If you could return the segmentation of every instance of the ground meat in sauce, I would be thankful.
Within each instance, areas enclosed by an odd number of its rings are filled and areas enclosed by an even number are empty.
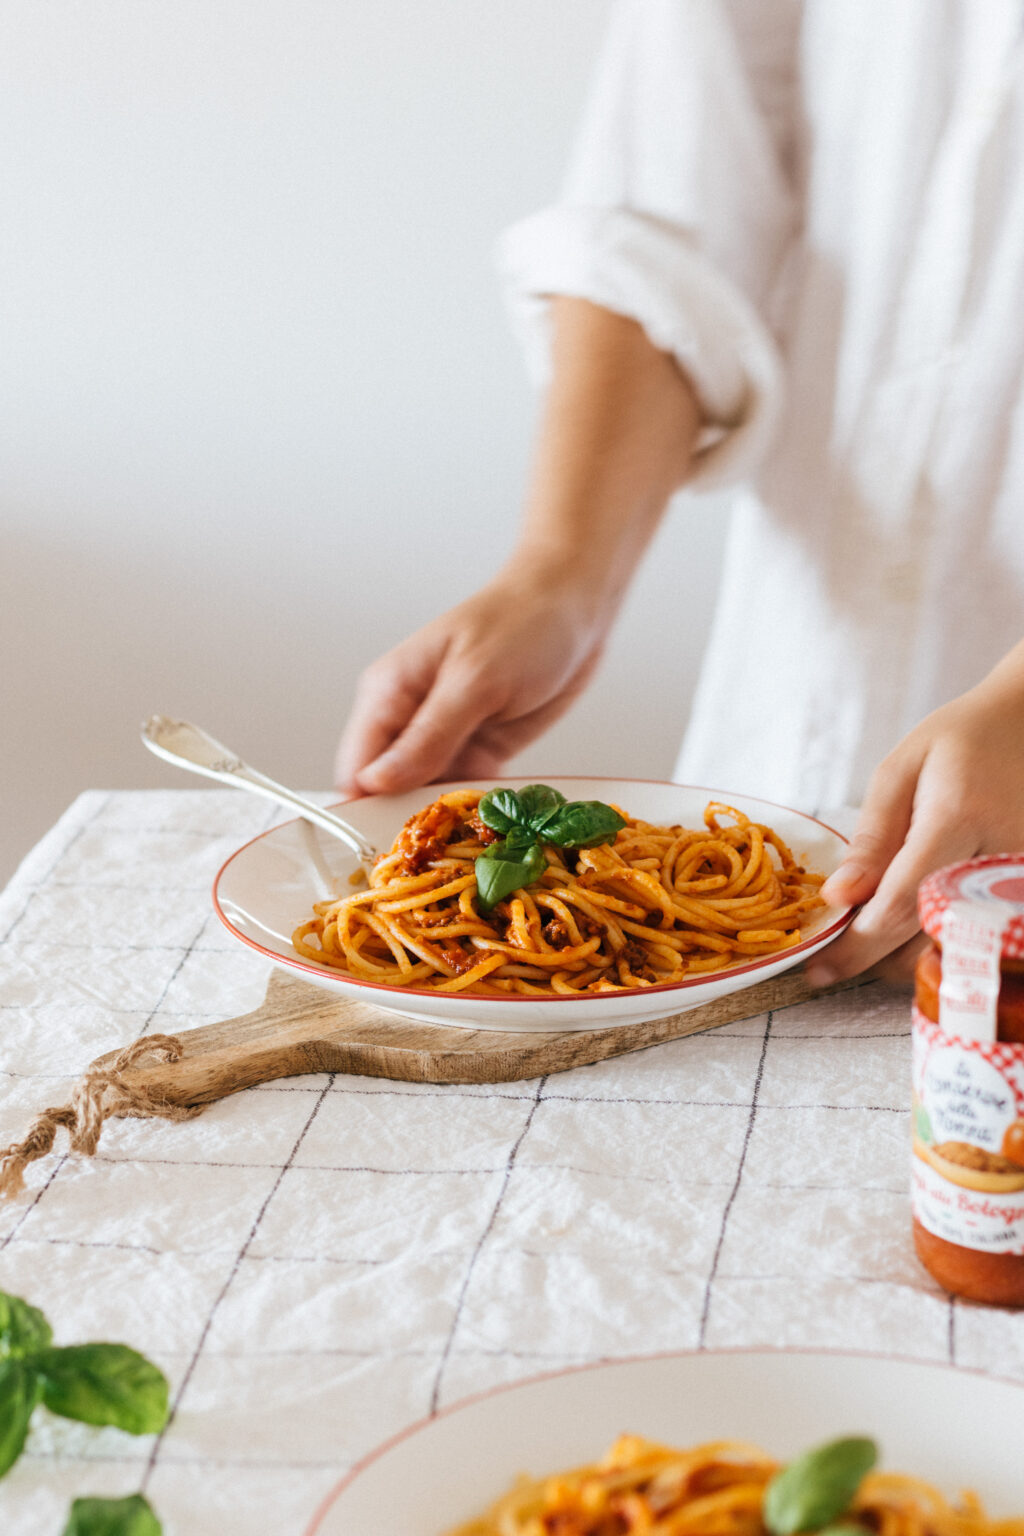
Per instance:
[[[488,915],[488,920],[491,926],[501,938],[506,939],[511,920],[511,916],[507,904],[503,902],[495,906]]]
[[[569,947],[575,943],[564,920],[555,915],[542,928],[543,936],[552,947],[558,949]],[[584,914],[577,913],[577,927],[583,941],[601,934],[602,930],[599,924]]]
[[[633,974],[641,974],[647,963],[647,956],[642,946],[638,941],[630,939],[626,943],[620,954]]]
[[[560,917],[554,917],[542,927],[543,937],[552,948],[563,949],[571,944],[571,936],[565,922]]]
[[[470,969],[476,964],[479,957],[464,950],[456,945],[440,949],[439,953],[452,970],[457,974],[461,974]]]
[[[421,874],[432,862],[445,854],[445,844],[437,839],[429,839],[413,847],[401,858],[400,873],[407,875]]]
[[[434,860],[444,855],[447,839],[456,822],[456,817],[450,808],[439,802],[435,802],[406,821],[397,841],[397,851],[400,857],[398,872],[407,875],[419,874]]]
[[[400,859],[395,873],[407,876],[420,874],[432,863],[446,855],[449,844],[469,840],[488,845],[498,840],[499,835],[482,822],[476,809],[461,818],[450,807],[436,801],[408,820],[399,835],[396,846]]]
[[[489,827],[480,818],[478,809],[474,809],[465,819],[465,824],[472,829],[478,841],[487,845],[499,840],[500,834]]]

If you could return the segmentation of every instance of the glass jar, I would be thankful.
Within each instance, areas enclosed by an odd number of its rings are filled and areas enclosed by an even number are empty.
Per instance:
[[[943,1288],[967,1299],[1006,1306],[1024,1306],[1024,854],[977,858],[936,872],[919,889],[921,926],[932,941],[920,957],[916,972],[913,1030],[913,1231],[917,1256]]]

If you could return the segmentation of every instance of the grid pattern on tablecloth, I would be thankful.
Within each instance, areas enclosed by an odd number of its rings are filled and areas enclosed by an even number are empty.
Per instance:
[[[0,1212],[0,1285],[45,1308],[61,1341],[120,1337],[158,1360],[171,1379],[174,1413],[163,1435],[140,1440],[39,1417],[26,1454],[0,1493],[10,1535],[58,1530],[71,1493],[147,1491],[170,1533],[301,1532],[323,1494],[351,1463],[403,1426],[470,1392],[547,1369],[662,1350],[777,1345],[877,1350],[1024,1375],[1024,1318],[951,1304],[916,1264],[909,1245],[907,1184],[909,1009],[905,998],[875,984],[555,1077],[503,1085],[429,1086],[324,1074],[271,1084],[222,1102],[191,1122],[114,1121],[93,1161],[57,1156],[30,1169],[28,1195]],[[17,1137],[42,1105],[59,1101],[88,1060],[144,1031],[182,1029],[247,1011],[261,1000],[267,968],[222,931],[210,912],[209,880],[229,851],[269,823],[264,808],[228,791],[85,794],[28,859],[0,901],[1,1140]]]

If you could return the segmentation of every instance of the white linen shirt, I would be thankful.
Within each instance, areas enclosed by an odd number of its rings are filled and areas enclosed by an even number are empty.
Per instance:
[[[721,592],[676,776],[813,808],[860,801],[873,767],[924,714],[975,684],[1024,632],[1024,9],[1018,0],[619,0],[594,83],[561,202],[508,230],[499,254],[512,305],[538,372],[545,368],[547,296],[572,293],[634,318],[691,375],[711,424],[690,493],[730,484],[734,503]]]

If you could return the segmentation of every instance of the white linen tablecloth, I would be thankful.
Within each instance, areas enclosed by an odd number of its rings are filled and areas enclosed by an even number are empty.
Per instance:
[[[1024,1316],[950,1301],[928,1278],[911,1252],[908,1192],[909,1006],[905,996],[875,984],[543,1080],[491,1086],[420,1086],[335,1074],[278,1081],[215,1104],[194,1122],[109,1121],[95,1160],[56,1155],[31,1167],[26,1196],[0,1208],[0,1286],[45,1309],[59,1344],[105,1338],[127,1342],[155,1359],[172,1381],[173,1418],[162,1436],[139,1439],[38,1414],[24,1457],[0,1486],[0,1527],[7,1536],[59,1536],[72,1496],[146,1491],[170,1536],[300,1536],[321,1500],[351,1464],[402,1427],[478,1389],[562,1366],[653,1351],[748,1346],[825,1346],[899,1354],[1024,1378]],[[86,792],[30,855],[0,899],[1,1144],[19,1138],[38,1109],[61,1102],[89,1060],[146,1032],[173,1032],[245,1012],[261,1002],[269,966],[233,941],[211,911],[210,880],[232,849],[279,817],[232,791]]]

